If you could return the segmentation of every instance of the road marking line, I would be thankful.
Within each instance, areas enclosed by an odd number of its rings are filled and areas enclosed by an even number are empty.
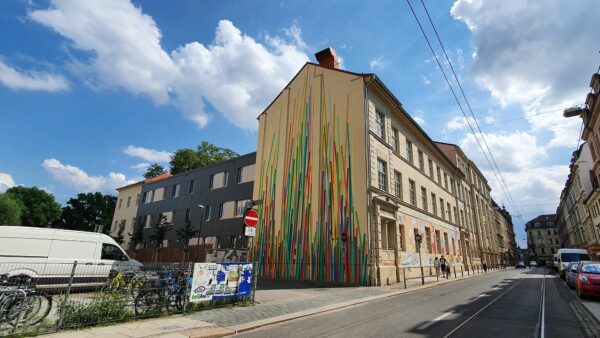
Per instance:
[[[435,318],[429,322],[424,324],[417,328],[419,330],[423,330],[439,321],[452,314],[454,313],[452,312],[447,312]]]
[[[486,309],[499,299],[518,285],[523,279],[520,279],[516,282],[510,287],[491,301],[485,306],[464,321],[447,334],[443,338],[448,338],[454,334],[461,328]]]
[[[545,284],[546,276],[544,271],[541,289],[541,293],[540,310],[539,319],[536,332],[534,336],[536,338],[544,338],[545,336]]]

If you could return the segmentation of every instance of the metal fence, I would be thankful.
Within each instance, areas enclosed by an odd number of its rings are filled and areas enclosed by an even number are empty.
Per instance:
[[[9,335],[32,335],[53,332],[64,329],[92,326],[194,311],[237,303],[254,302],[254,287],[251,296],[230,298],[190,303],[190,289],[194,266],[194,262],[145,264],[122,262],[107,265],[102,263],[78,261],[80,262],[50,263],[29,262],[25,263],[0,263],[0,336]],[[220,292],[236,293],[228,289]]]

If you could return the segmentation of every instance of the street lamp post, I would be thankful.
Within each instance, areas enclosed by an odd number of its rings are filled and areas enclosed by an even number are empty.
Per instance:
[[[198,235],[197,245],[196,254],[196,259],[198,259],[199,250],[200,246],[200,242],[202,226],[202,222],[204,217],[204,212],[205,206],[200,204],[198,206],[202,212],[200,213],[200,217]]]
[[[422,285],[424,285],[424,276],[422,264],[421,253],[420,248],[422,239],[422,235],[418,234],[415,234],[415,240],[417,248],[419,255],[419,264],[421,273]]]

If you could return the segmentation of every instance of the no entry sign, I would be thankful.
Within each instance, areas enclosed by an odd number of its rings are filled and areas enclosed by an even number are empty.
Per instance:
[[[258,221],[258,215],[257,211],[253,209],[248,209],[244,215],[244,224],[249,227],[254,227],[257,225]]]

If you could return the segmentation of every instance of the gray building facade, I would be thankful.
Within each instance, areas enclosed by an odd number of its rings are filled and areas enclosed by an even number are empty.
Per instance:
[[[143,243],[139,244],[137,248],[156,248],[158,243],[154,243],[151,238],[156,224],[162,222],[174,224],[172,228],[167,234],[163,242],[163,247],[183,247],[184,243],[176,231],[183,228],[188,221],[195,231],[201,229],[200,235],[189,240],[189,245],[204,244],[210,244],[214,248],[241,248],[246,246],[247,242],[243,232],[243,214],[247,203],[252,199],[256,153],[251,153],[210,166],[175,175],[159,181],[146,184],[142,187],[141,199],[137,214],[138,225],[143,227],[144,239]]]

